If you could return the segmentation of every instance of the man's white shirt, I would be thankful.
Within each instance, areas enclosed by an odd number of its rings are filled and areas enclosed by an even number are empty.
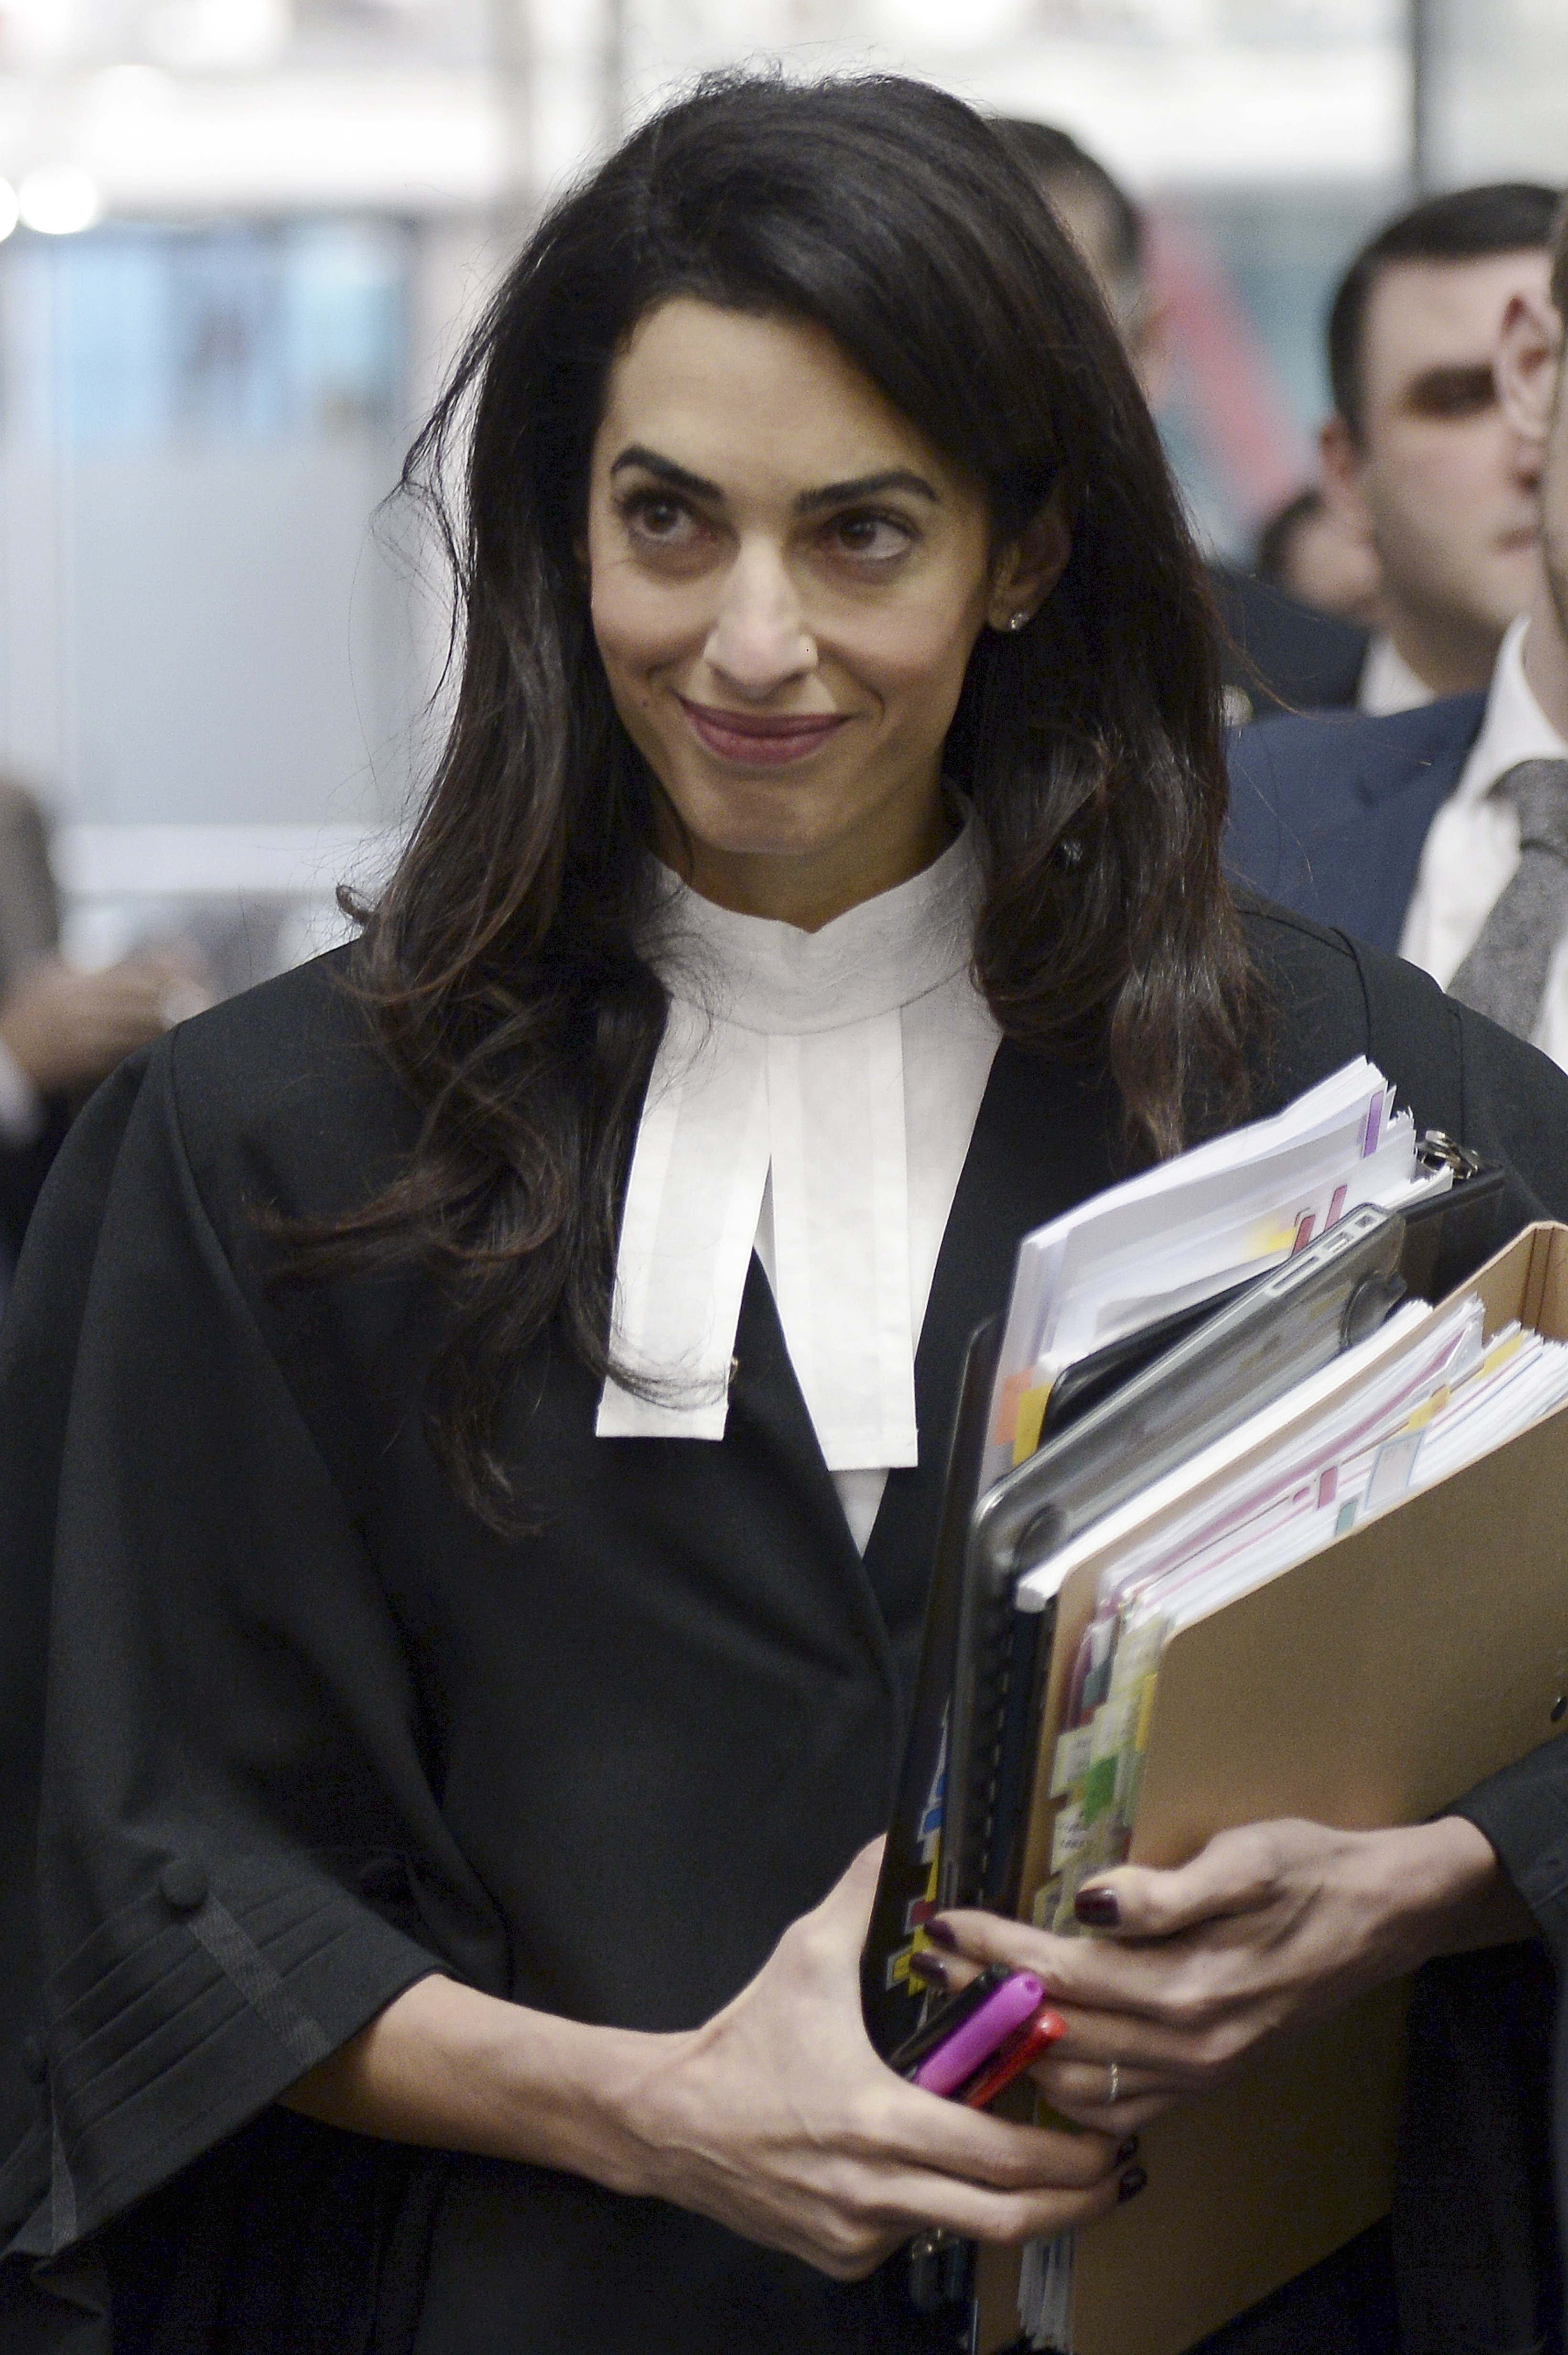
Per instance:
[[[1372,636],[1357,682],[1356,707],[1370,716],[1381,717],[1424,706],[1435,699],[1433,689],[1419,677],[1399,653],[1391,637],[1380,633]]]
[[[1401,954],[1425,969],[1445,988],[1477,941],[1492,908],[1519,866],[1519,816],[1513,804],[1494,790],[1505,773],[1524,760],[1568,758],[1568,742],[1545,716],[1528,684],[1522,662],[1529,617],[1520,617],[1506,634],[1494,670],[1482,725],[1454,791],[1439,810],[1427,836],[1400,942]],[[1551,965],[1534,1043],[1568,1069],[1568,943],[1560,943]]]

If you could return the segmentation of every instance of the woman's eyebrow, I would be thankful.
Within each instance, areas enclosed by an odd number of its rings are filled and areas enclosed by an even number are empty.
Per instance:
[[[800,494],[795,501],[795,512],[803,516],[891,492],[902,491],[940,505],[940,494],[932,484],[911,469],[893,468],[828,485]],[[612,477],[624,469],[636,467],[672,488],[711,503],[721,503],[725,496],[720,486],[645,445],[632,443],[619,453],[609,469]]]
[[[669,486],[710,502],[720,502],[724,496],[720,486],[643,445],[634,444],[627,447],[613,461],[609,471],[612,477],[624,468],[635,467],[648,473]]]
[[[941,503],[939,491],[924,478],[909,469],[895,468],[827,485],[800,495],[795,503],[796,513],[806,514],[899,490],[919,496],[934,505]]]

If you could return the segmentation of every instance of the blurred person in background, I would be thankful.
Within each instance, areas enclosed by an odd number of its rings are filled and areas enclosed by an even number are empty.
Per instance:
[[[1562,400],[1562,326],[1568,302],[1568,208],[1564,209],[1551,262],[1550,293],[1518,290],[1509,300],[1495,362],[1503,425],[1539,485],[1542,553],[1527,613],[1508,628],[1486,694],[1461,695],[1390,717],[1281,720],[1253,732],[1235,746],[1230,856],[1233,869],[1272,899],[1409,957],[1451,992],[1568,1065],[1568,405]]]
[[[1379,618],[1380,573],[1375,554],[1365,537],[1347,529],[1340,508],[1329,506],[1319,487],[1306,486],[1264,523],[1258,536],[1253,569],[1254,576],[1303,603],[1371,629]]]
[[[1142,218],[1135,203],[1100,162],[1061,128],[1022,119],[1002,118],[994,126],[1080,249],[1102,291],[1150,407],[1157,412],[1164,391],[1168,358],[1163,314],[1147,279]],[[1208,579],[1221,616],[1220,654],[1228,717],[1240,722],[1268,712],[1350,702],[1366,655],[1367,634],[1358,624],[1308,605],[1233,566],[1211,561]]]
[[[1086,261],[1101,291],[1151,410],[1157,410],[1164,392],[1168,361],[1164,318],[1146,274],[1144,228],[1137,206],[1104,166],[1064,130],[1023,118],[999,118],[993,126],[1033,181]]]
[[[176,953],[139,954],[101,973],[78,972],[59,955],[59,909],[42,813],[30,794],[0,779],[0,1305],[38,1191],[65,1134],[73,1103],[109,1073],[124,1056],[158,1037],[172,1022],[209,1001],[188,960]]]
[[[1327,340],[1335,409],[1321,435],[1325,494],[1348,535],[1365,543],[1381,573],[1381,622],[1356,687],[1359,708],[1380,714],[1410,709],[1436,698],[1485,690],[1507,625],[1530,605],[1540,579],[1536,540],[1539,447],[1515,432],[1499,401],[1493,368],[1499,323],[1516,293],[1545,298],[1556,195],[1544,186],[1510,183],[1458,190],[1425,200],[1390,223],[1351,261],[1331,304]]]

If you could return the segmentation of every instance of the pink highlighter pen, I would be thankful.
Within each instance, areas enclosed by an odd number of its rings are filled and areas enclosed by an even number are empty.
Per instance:
[[[964,2085],[1008,2037],[1025,2024],[1045,2001],[1045,1991],[1040,1980],[1030,1973],[1014,1973],[971,2018],[966,2020],[912,2073],[911,2083],[944,2097]]]

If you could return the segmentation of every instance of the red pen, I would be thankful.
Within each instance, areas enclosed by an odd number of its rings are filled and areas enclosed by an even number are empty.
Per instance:
[[[987,2105],[1065,2033],[1066,2023],[1060,2015],[1048,2009],[1041,2010],[998,2050],[956,2097],[965,2105],[979,2108]]]

